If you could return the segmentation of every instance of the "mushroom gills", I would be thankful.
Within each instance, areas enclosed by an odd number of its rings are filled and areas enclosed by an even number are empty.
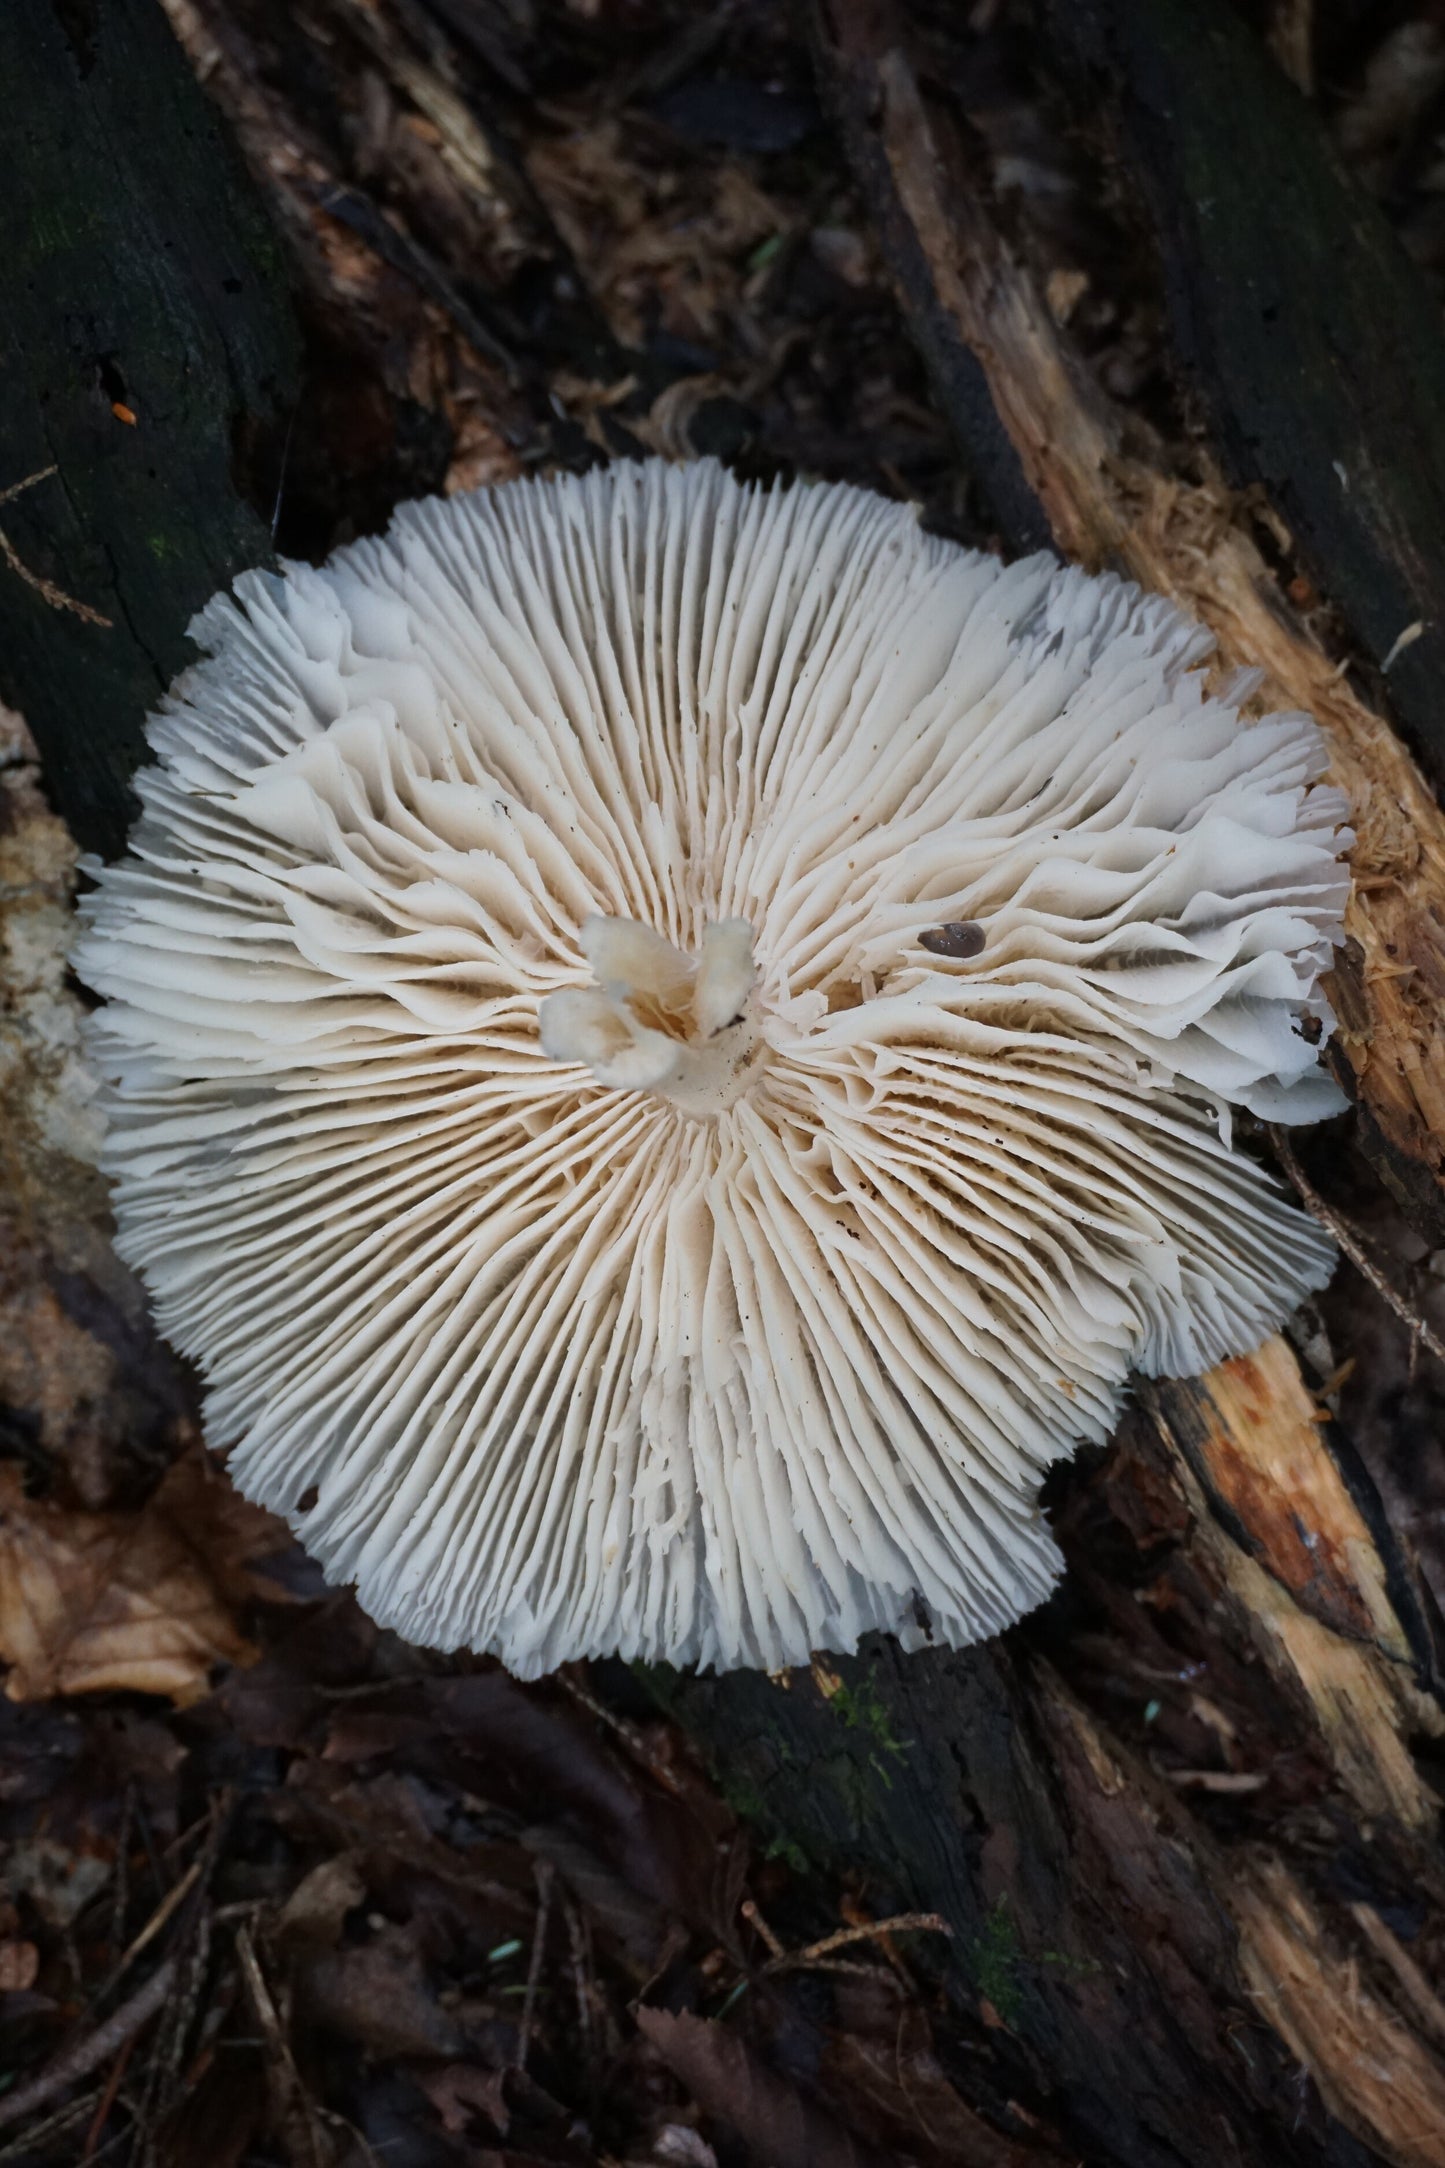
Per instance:
[[[766,1046],[749,1002],[755,978],[752,927],[743,919],[715,920],[704,925],[698,956],[690,956],[647,925],[620,917],[592,916],[580,928],[579,945],[595,976],[593,986],[565,988],[541,1002],[539,1020],[542,1051],[554,1061],[587,1065],[597,1082],[610,1088],[649,1091],[666,1098],[684,1112],[702,1119],[723,1112],[751,1085]]]

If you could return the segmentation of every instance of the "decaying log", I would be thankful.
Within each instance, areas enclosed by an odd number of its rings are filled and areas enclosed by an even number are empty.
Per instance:
[[[1368,2145],[1387,2137],[1389,2156],[1407,2168],[1431,2168],[1441,2158],[1441,2132],[1445,2127],[1445,2085],[1438,2057],[1422,2044],[1417,2025],[1437,2047],[1445,2041],[1445,2008],[1412,1973],[1411,1962],[1385,1923],[1367,1906],[1355,1907],[1368,1942],[1405,1986],[1414,2024],[1407,2027],[1362,1977],[1359,1958],[1331,1942],[1319,1918],[1277,1859],[1235,1859],[1231,1912],[1239,1933],[1242,1973],[1251,1996],[1303,2065],[1315,2072],[1328,2108]]]
[[[1325,1400],[1329,1387],[1282,1338],[1201,1380],[1150,1386],[1107,1455],[1067,1475],[1053,1499],[1069,1575],[1053,1603],[998,1645],[905,1658],[887,1642],[774,1683],[754,1675],[651,1682],[713,1759],[732,1798],[786,1856],[856,1870],[874,1909],[940,1911],[954,1930],[945,1983],[969,2030],[970,2055],[953,2074],[981,2115],[978,2162],[1081,2159],[1109,2168],[1445,2168],[1445,2016],[1431,1978],[1445,1944],[1445,1895],[1431,1767],[1445,1733],[1437,1620],[1429,1592]],[[40,588],[0,562],[0,681],[43,737],[49,784],[89,844],[117,840],[139,715],[180,660],[189,610],[270,540],[231,468],[235,418],[285,398],[293,347],[274,248],[151,0],[100,0],[88,54],[68,45],[52,0],[21,0],[0,14],[0,70],[26,86],[37,132],[57,107],[74,114],[69,168],[32,132],[0,228],[36,281],[18,324],[0,325],[9,376],[0,489],[56,459],[59,475],[0,510],[0,529]],[[1310,707],[1325,723],[1360,832],[1351,950],[1336,976],[1345,1056],[1381,1161],[1422,1225],[1435,1226],[1445,1127],[1445,1026],[1430,1010],[1444,984],[1445,823],[1402,743],[1292,611],[1222,479],[1186,481],[1088,377],[974,187],[952,115],[922,92],[891,11],[835,1],[818,21],[822,76],[921,348],[1008,542],[1121,566],[1211,621],[1225,661],[1265,664],[1268,700]],[[439,410],[470,401],[469,479],[516,466],[507,341],[443,263],[324,191],[303,127],[282,141],[219,0],[162,0],[187,50],[245,134],[306,290],[334,281],[391,309],[397,278],[416,296],[407,369],[424,352]],[[458,84],[437,74],[420,85],[454,179],[477,222],[524,214]],[[327,0],[355,20],[383,72],[416,66],[388,35],[389,10]],[[156,344],[143,306],[162,308],[177,351]],[[109,631],[55,601],[63,593],[116,620]],[[61,224],[19,229],[55,192]],[[1310,536],[1327,588],[1334,544],[1323,530]]]
[[[295,395],[298,354],[282,254],[240,162],[152,0],[111,0],[71,11],[42,0],[15,0],[0,10],[0,77],[6,105],[5,187],[0,188],[0,261],[5,265],[5,306],[0,312],[0,494],[38,477],[0,508],[0,698],[22,709],[43,754],[51,797],[85,847],[114,852],[125,838],[129,778],[142,752],[142,718],[190,655],[184,632],[192,613],[239,571],[268,557],[268,520],[248,502],[233,470],[238,451],[279,423]]]
[[[1140,1389],[1162,1441],[1176,1453],[1171,1472],[1189,1511],[1198,1549],[1216,1579],[1220,1604],[1230,1609],[1264,1665],[1320,1736],[1340,1790],[1360,1817],[1386,1816],[1426,1841],[1432,1841],[1439,1804],[1411,1752],[1411,1742],[1445,1731],[1438,1695],[1440,1657],[1433,1603],[1383,1521],[1377,1496],[1348,1445],[1332,1426],[1305,1386],[1293,1350],[1277,1335],[1252,1356],[1235,1359],[1198,1381],[1162,1381]]]
[[[470,272],[475,258],[507,260],[536,216],[532,196],[514,159],[478,121],[453,82],[402,44],[382,14],[353,0],[335,0],[335,22],[325,40],[348,36],[370,50],[388,86],[413,98],[438,139],[430,181],[468,241],[465,263],[449,267],[355,183],[339,183],[310,109],[314,86],[299,69],[297,89],[285,100],[265,94],[266,57],[233,11],[210,0],[156,0],[201,82],[230,125],[260,193],[289,247],[301,293],[322,337],[340,341],[353,377],[362,358],[380,396],[382,430],[408,412],[427,443],[399,461],[391,445],[392,489],[403,494],[507,480],[524,470],[514,448],[532,433],[515,391],[522,370],[508,322],[485,310]],[[315,407],[335,389],[323,385]]]
[[[981,2021],[978,2086],[1032,2102],[1044,2073],[1054,2126],[1091,2156],[1124,2163],[1341,2161],[1358,2158],[1319,2106],[1390,2161],[1445,2161],[1444,2076],[1433,1991],[1392,1964],[1393,1921],[1438,1913],[1445,1890],[1436,1844],[1437,1801],[1415,1758],[1418,1741],[1442,1735],[1428,1601],[1405,1579],[1364,1477],[1349,1485],[1310,1442],[1322,1427],[1289,1348],[1277,1341],[1201,1383],[1160,1385],[1130,1424],[1081,1530],[1064,1526],[1072,1585],[1042,1616],[991,1649],[903,1658],[888,1643],[774,1684],[745,1675],[675,1684],[668,1703],[711,1748],[735,1795],[789,1848],[866,1873],[878,1902],[938,1905],[955,1929],[951,1990]],[[1176,1767],[1150,1741],[1162,1698],[1217,1735],[1229,1766]],[[1107,1627],[1089,1615],[1109,1568],[1093,1562],[1125,1529],[1142,1586],[1106,1593]],[[1399,2088],[1355,2059],[1399,2050]],[[1134,1693],[1132,1716],[1100,1711]]]
[[[1445,820],[1420,769],[1381,711],[1365,700],[1299,617],[1245,524],[1221,474],[1200,483],[1181,479],[1135,417],[1117,410],[1069,349],[1038,282],[1009,246],[986,209],[951,112],[926,96],[898,34],[898,12],[868,0],[836,0],[819,15],[818,42],[824,83],[870,206],[889,235],[901,299],[927,355],[956,350],[975,358],[1061,552],[1092,567],[1116,565],[1146,586],[1176,597],[1217,632],[1221,662],[1264,667],[1266,704],[1310,710],[1330,735],[1333,776],[1348,795],[1357,836],[1348,946],[1333,977],[1341,1028],[1336,1042],[1377,1166],[1433,1241],[1445,1232]],[[1373,442],[1363,407],[1405,397],[1404,377],[1379,372],[1346,380],[1328,378],[1335,417],[1355,411],[1354,444]],[[1219,157],[1235,159],[1240,200],[1268,205],[1276,171],[1262,132],[1221,136]],[[1358,525],[1343,507],[1330,530],[1318,522],[1310,538],[1333,565],[1340,535],[1393,530],[1395,512],[1376,471]],[[1312,285],[1281,289],[1275,303],[1296,344],[1326,351],[1331,316],[1307,314],[1325,278],[1325,264]],[[1315,244],[1329,271],[1354,260],[1344,198],[1335,229]],[[962,438],[971,436],[973,411],[953,398],[950,371],[934,363],[936,394]],[[1428,466],[1440,430],[1437,415],[1428,434],[1399,445],[1394,471],[1402,479],[1417,458]],[[1414,605],[1389,604],[1387,644],[1407,629]],[[1441,331],[1411,318],[1414,343],[1441,345]],[[1221,114],[1211,85],[1199,85],[1196,113]],[[1366,256],[1379,222],[1362,202]],[[1270,453],[1255,444],[1257,466],[1272,477]],[[1222,277],[1217,251],[1206,266],[1214,282]],[[1390,291],[1413,275],[1403,260]],[[1402,514],[1401,560],[1410,555]],[[1177,85],[1172,113],[1187,109]]]
[[[1207,402],[1215,443],[1235,484],[1264,483],[1306,563],[1325,583],[1364,650],[1385,671],[1391,704],[1437,787],[1445,780],[1445,725],[1438,692],[1445,669],[1445,347],[1436,299],[1379,208],[1340,167],[1316,114],[1232,7],[1201,7],[1188,0],[1052,0],[1048,18],[1053,51],[1080,71],[1079,100],[1109,103],[1153,217],[1176,353]]]
[[[978,2012],[991,2059],[977,2073],[1024,2099],[1045,2070],[1057,2124],[1071,2141],[1121,2163],[1347,2161],[1358,2143],[1396,2163],[1445,2162],[1445,2070],[1436,1997],[1394,1932],[1438,1934],[1444,1891],[1428,1745],[1442,1730],[1435,1608],[1368,1481],[1283,1339],[1203,1380],[1153,1386],[1102,1470],[1066,1488],[1060,1525],[1072,1571],[1063,1595],[998,1649],[904,1660],[885,1646],[778,1687],[741,1677],[679,1684],[670,1701],[784,1841],[878,1874],[890,1859],[889,1901],[936,1904],[955,1926],[953,1991]],[[818,19],[821,73],[943,406],[973,446],[977,410],[956,356],[972,357],[1060,548],[1173,594],[1215,626],[1224,664],[1262,663],[1268,700],[1319,714],[1359,829],[1351,949],[1336,976],[1351,1074],[1387,1171],[1423,1226],[1438,1228],[1443,1113],[1440,987],[1445,824],[1412,758],[1291,609],[1222,479],[1183,481],[1133,417],[1115,411],[1068,348],[1037,284],[986,211],[951,114],[923,95],[896,12],[837,0]],[[995,506],[1011,542],[1032,541],[1029,509]],[[1213,1735],[1215,1752],[1181,1763],[1182,1744]]]

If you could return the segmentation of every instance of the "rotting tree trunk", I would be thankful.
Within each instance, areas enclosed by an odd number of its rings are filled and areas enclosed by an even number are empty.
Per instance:
[[[1445,1890],[1429,1767],[1442,1727],[1434,1604],[1368,1477],[1319,1398],[1327,1383],[1281,1338],[1201,1381],[1150,1387],[1109,1453],[1058,1486],[1056,1512],[1070,1578],[1046,1611],[994,1646],[906,1658],[888,1643],[775,1684],[754,1675],[652,1683],[713,1759],[735,1801],[790,1855],[856,1868],[873,1903],[938,1909],[955,1932],[946,1985],[971,2026],[974,2053],[954,2076],[1000,2136],[975,2162],[1084,2159],[1121,2168],[1360,2168],[1373,2157],[1421,2168],[1445,2162],[1445,2012],[1430,1982],[1445,1939]],[[50,787],[87,843],[117,841],[142,710],[182,659],[185,618],[236,567],[266,554],[266,524],[237,494],[231,456],[240,418],[285,401],[292,340],[268,234],[152,0],[102,0],[78,47],[53,0],[20,0],[0,13],[0,66],[29,114],[0,216],[13,262],[34,263],[26,315],[0,327],[8,373],[0,487],[54,461],[56,499],[28,493],[0,516],[16,556],[53,594],[0,566],[0,684],[43,738]],[[1216,626],[1225,660],[1264,663],[1270,700],[1312,708],[1325,725],[1360,828],[1351,948],[1336,975],[1345,1054],[1374,1156],[1425,1227],[1436,1227],[1445,1118],[1445,1027],[1434,1013],[1445,897],[1445,825],[1411,756],[1290,610],[1224,485],[1186,484],[1077,366],[1037,287],[981,207],[949,113],[926,98],[891,11],[839,3],[818,22],[821,76],[944,407],[1015,548],[1044,541],[1176,595]],[[287,230],[309,216],[305,157],[266,175]],[[1335,538],[1310,533],[1321,584],[1331,590]],[[1308,333],[1310,293],[1291,289],[1292,330]],[[62,592],[114,620],[108,630],[57,602]],[[169,13],[205,40],[187,0],[166,0]],[[62,168],[54,112],[75,117]],[[1226,444],[1231,381],[1213,385]]]
[[[1061,1528],[1070,1579],[1045,1613],[989,1648],[905,1657],[886,1642],[778,1684],[749,1674],[676,1683],[667,1706],[710,1749],[734,1796],[781,1845],[864,1876],[876,1904],[938,1907],[955,1930],[949,1988],[981,2021],[972,2097],[1007,2129],[1009,2101],[1025,2104],[1088,2159],[1151,2168],[1169,2164],[1356,2162],[1371,2156],[1420,2165],[1445,2161],[1445,2014],[1405,1946],[1445,1902],[1433,1794],[1415,1750],[1441,1733],[1431,1604],[1382,1522],[1378,1499],[1341,1440],[1334,1453],[1290,1349],[1280,1339],[1198,1383],[1153,1386],[1100,1470],[1075,1485]],[[1225,1749],[1164,1781],[1148,1749],[1162,1701],[1179,1740],[1191,1729]]]
[[[109,0],[68,8],[43,0],[10,0],[0,11],[0,78],[5,104],[0,244],[6,290],[0,316],[0,697],[23,709],[44,756],[51,797],[85,847],[117,851],[128,826],[127,783],[143,752],[142,719],[190,655],[184,629],[213,591],[268,554],[267,522],[237,492],[233,462],[292,405],[298,360],[282,252],[244,167],[151,0]]]
[[[1429,1764],[1442,1728],[1436,1606],[1367,1477],[1287,1341],[1200,1380],[1149,1387],[1104,1466],[1061,1486],[1060,1527],[1071,1576],[1046,1612],[988,1650],[905,1659],[886,1645],[778,1687],[748,1676],[680,1684],[669,1701],[785,1842],[877,1876],[900,1902],[938,1905],[956,1928],[951,1983],[985,2025],[975,2082],[984,2103],[1040,2102],[1065,2143],[1125,2164],[1346,2161],[1370,2152],[1413,2168],[1445,2161],[1445,2010],[1407,1944],[1433,1951],[1445,1890]],[[1439,1240],[1445,1121],[1445,821],[1412,755],[1296,616],[1221,480],[1185,482],[1133,418],[1116,412],[1068,348],[1037,282],[1000,233],[971,172],[958,116],[922,89],[896,9],[832,0],[815,24],[820,76],[946,414],[989,472],[1000,423],[1023,471],[995,506],[1016,547],[1034,542],[1036,504],[1062,552],[1175,596],[1215,628],[1224,664],[1263,664],[1267,704],[1307,707],[1322,720],[1358,832],[1349,945],[1334,976],[1342,1055],[1365,1149],[1424,1231]],[[1319,581],[1371,642],[1443,534],[1428,521],[1445,485],[1437,417],[1385,457],[1367,407],[1393,414],[1445,375],[1445,344],[1390,235],[1329,164],[1313,117],[1291,106],[1288,156],[1313,220],[1307,264],[1274,298],[1295,399],[1325,407],[1286,447],[1292,460],[1315,457],[1321,429],[1380,451],[1367,494],[1308,525]],[[1232,225],[1168,258],[1201,326],[1227,286],[1246,204],[1268,202],[1280,152],[1265,130],[1231,134],[1218,76],[1178,61],[1165,87],[1143,67],[1130,85],[1137,142],[1181,150],[1174,186],[1200,192],[1206,164],[1231,171]],[[1268,403],[1235,408],[1258,357],[1202,332],[1222,443],[1248,428],[1257,471],[1275,481]],[[1407,301],[1412,359],[1344,374],[1324,364],[1338,324],[1386,307],[1394,293]],[[1274,96],[1267,56],[1232,26],[1214,29],[1255,118]],[[1171,1700],[1176,1740],[1214,1735],[1208,1766],[1156,1774],[1149,1730]],[[1101,6],[1147,44],[1151,9]],[[1140,111],[1151,91],[1168,102],[1145,129]],[[993,405],[980,422],[979,374]]]
[[[1266,704],[1307,709],[1324,725],[1357,834],[1349,939],[1332,981],[1342,1027],[1336,1043],[1378,1168],[1434,1242],[1445,1236],[1445,824],[1427,781],[1381,711],[1362,699],[1286,598],[1222,478],[1185,482],[1133,417],[1116,411],[1071,353],[1039,286],[1009,248],[984,205],[952,111],[926,98],[888,7],[839,2],[819,24],[820,72],[860,181],[890,248],[906,313],[930,359],[939,400],[965,442],[976,426],[973,406],[955,398],[952,355],[974,357],[1061,552],[1093,568],[1114,564],[1145,586],[1174,596],[1216,630],[1222,661],[1264,667]],[[1276,288],[1269,346],[1240,355],[1221,330],[1209,344],[1234,362],[1212,379],[1216,408],[1236,402],[1262,371],[1289,366],[1292,401],[1251,411],[1254,467],[1273,482],[1318,460],[1332,433],[1376,452],[1366,489],[1311,526],[1309,537],[1330,599],[1359,610],[1373,555],[1385,558],[1389,600],[1371,602],[1371,637],[1382,620],[1400,634],[1431,591],[1414,538],[1445,489],[1445,444],[1431,384],[1445,381],[1440,329],[1424,322],[1416,275],[1373,209],[1329,168],[1317,125],[1281,75],[1274,94],[1286,112],[1294,161],[1326,163],[1329,186],[1302,187],[1318,228],[1292,283]],[[1258,203],[1267,231],[1279,166],[1267,125],[1236,134],[1217,80],[1178,66],[1150,131],[1135,120],[1134,141],[1165,145],[1192,129],[1188,187],[1204,192],[1203,169],[1231,177],[1231,203]],[[1232,276],[1249,285],[1248,216],[1238,208],[1210,254],[1169,254],[1175,283],[1195,275],[1179,316],[1212,324]],[[1394,362],[1342,376],[1332,360],[1337,326],[1374,314],[1413,330]],[[1329,415],[1318,437],[1301,423],[1276,462],[1270,426],[1317,396]],[[1237,90],[1273,66],[1243,33],[1227,38]],[[1436,708],[1434,671],[1414,696],[1422,726]],[[1401,416],[1385,457],[1373,415]],[[1336,557],[1346,567],[1350,596],[1330,585]],[[1192,13],[1225,23],[1231,11],[1221,3]],[[1233,274],[1224,258],[1231,236],[1242,257]],[[1134,86],[1137,102],[1159,87],[1151,77]],[[1033,539],[1027,522],[1011,537],[1017,546]]]

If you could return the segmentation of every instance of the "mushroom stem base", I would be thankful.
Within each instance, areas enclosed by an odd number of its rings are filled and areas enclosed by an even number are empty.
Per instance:
[[[557,1061],[586,1064],[600,1083],[616,1089],[644,1090],[665,1098],[689,1115],[704,1119],[721,1113],[752,1086],[763,1064],[767,1046],[750,1003],[755,978],[751,927],[739,919],[711,922],[704,928],[699,956],[694,958],[648,927],[631,920],[599,916],[584,922],[579,941],[597,979],[593,987],[565,989],[542,1002],[539,1021],[543,1051]]]

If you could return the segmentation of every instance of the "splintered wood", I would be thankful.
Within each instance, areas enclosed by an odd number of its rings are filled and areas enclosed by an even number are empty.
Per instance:
[[[1420,770],[1385,718],[1360,699],[1294,611],[1250,532],[1238,521],[1239,501],[1217,475],[1195,484],[1172,473],[1138,417],[1115,408],[1071,352],[1040,284],[1009,248],[958,161],[946,119],[925,100],[907,55],[891,41],[884,13],[863,6],[839,5],[826,59],[839,100],[861,128],[871,121],[881,161],[870,177],[928,265],[926,295],[899,281],[910,313],[942,312],[956,341],[977,359],[997,413],[1062,553],[1094,570],[1113,565],[1149,588],[1173,597],[1214,629],[1222,666],[1264,669],[1263,704],[1312,712],[1328,734],[1332,778],[1347,795],[1355,836],[1348,942],[1330,982],[1352,1086],[1389,1149],[1397,1182],[1438,1227],[1445,1219],[1438,1188],[1445,1162],[1445,820]]]
[[[867,0],[835,0],[817,16],[821,73],[875,221],[888,236],[899,295],[933,367],[939,396],[987,484],[1014,547],[1033,540],[1027,506],[1019,513],[1011,453],[1060,550],[1093,570],[1112,566],[1198,615],[1215,631],[1221,668],[1263,668],[1262,703],[1313,712],[1328,736],[1332,775],[1350,803],[1354,890],[1331,992],[1341,1021],[1336,1054],[1362,1112],[1361,1141],[1426,1236],[1439,1241],[1445,1136],[1445,822],[1423,775],[1384,717],[1359,697],[1288,601],[1228,487],[1207,462],[1184,480],[1138,417],[1113,407],[1072,349],[1040,282],[1003,237],[968,169],[951,112],[923,95],[897,17]],[[1222,1649],[1245,1650],[1300,1720],[1299,1743],[1326,1758],[1341,1809],[1367,1845],[1380,1844],[1439,1903],[1438,1801],[1413,1748],[1441,1733],[1427,1599],[1346,1441],[1335,1438],[1286,1341],[1278,1339],[1200,1380],[1149,1385],[1142,1394],[1165,1450],[1164,1481],[1188,1512],[1183,1554],[1213,1606]],[[1295,1862],[1290,1842],[1228,1849],[1125,1741],[1044,1681],[1077,1828],[1094,1825],[1127,1907],[1140,1901],[1129,1878],[1159,1831],[1231,1912],[1242,1988],[1350,2131],[1400,2168],[1445,2163],[1445,2075],[1441,2013],[1428,1981],[1371,1908],[1365,1921]],[[1251,1772],[1200,1773],[1200,1798],[1259,1781]]]
[[[1146,1388],[1147,1401],[1164,1436],[1177,1450],[1175,1473],[1194,1515],[1194,1536],[1262,1663],[1316,1729],[1340,1787],[1363,1817],[1387,1816],[1424,1839],[1432,1833],[1440,1806],[1411,1752],[1411,1739],[1440,1735],[1445,1725],[1439,1703],[1417,1683],[1415,1650],[1389,1589],[1389,1569],[1360,1507],[1322,1441],[1320,1416],[1287,1343],[1276,1335],[1252,1356],[1227,1363],[1198,1381],[1171,1381]]]
[[[1334,1940],[1310,1896],[1278,1860],[1265,1856],[1233,1862],[1231,1910],[1239,1933],[1242,1970],[1252,1998],[1317,2082],[1330,2112],[1362,2141],[1402,2168],[1440,2168],[1445,2161],[1445,2076],[1438,2062],[1375,1989],[1358,1956]]]

